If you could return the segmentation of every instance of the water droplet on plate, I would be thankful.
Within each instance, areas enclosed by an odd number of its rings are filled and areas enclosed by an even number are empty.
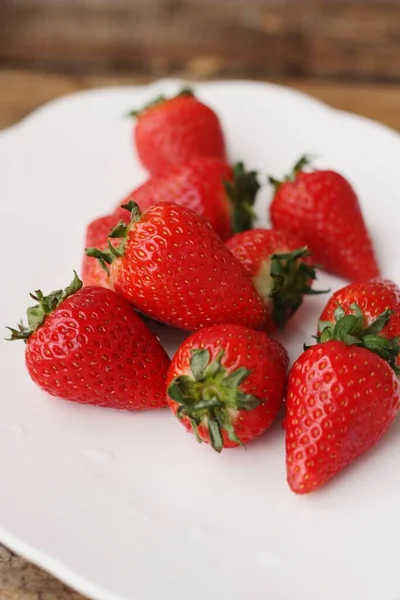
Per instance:
[[[80,454],[86,458],[95,462],[108,462],[112,461],[114,457],[112,453],[105,451],[100,451],[92,449],[82,449],[81,451],[80,449]]]

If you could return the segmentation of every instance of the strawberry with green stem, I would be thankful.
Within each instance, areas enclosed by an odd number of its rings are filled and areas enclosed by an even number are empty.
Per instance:
[[[302,304],[304,296],[325,293],[325,290],[314,290],[311,285],[316,278],[316,265],[312,265],[311,254],[300,238],[292,234],[272,229],[254,229],[237,234],[227,241],[227,246],[243,266],[247,274],[252,280],[260,296],[263,300],[267,311],[267,328],[271,330],[277,327],[283,329],[286,323]]]
[[[111,290],[99,287],[82,287],[82,282],[75,273],[73,281],[67,288],[53,292],[46,296],[39,290],[30,295],[37,304],[27,309],[28,327],[21,324],[17,329],[10,328],[12,340],[23,340],[25,344],[25,360],[27,369],[32,379],[38,386],[51,395],[68,400],[86,404],[124,410],[144,410],[166,406],[165,382],[170,360],[157,339],[135,313],[129,303]]]
[[[266,311],[262,301],[252,283],[237,260],[212,228],[210,224],[190,210],[176,204],[162,203],[155,205],[142,214],[136,204],[132,202],[125,207],[131,211],[131,221],[128,226],[122,223],[111,232],[110,238],[121,238],[121,244],[114,248],[110,242],[108,252],[93,248],[85,249],[88,255],[98,259],[105,269],[110,272],[111,281],[116,292],[126,298],[139,311],[157,320],[182,329],[195,330],[208,325],[227,323],[236,323],[259,329],[265,327]]]
[[[225,160],[225,148],[224,137],[218,117],[214,111],[196,98],[192,91],[184,88],[177,96],[168,99],[164,96],[160,96],[138,111],[132,111],[130,115],[136,118],[136,124],[134,130],[134,139],[139,157],[143,165],[154,175],[167,175],[171,167],[185,163],[192,159],[200,157],[215,157]]]
[[[400,348],[398,338],[389,340],[381,335],[390,318],[390,311],[385,311],[365,328],[365,315],[358,306],[354,305],[351,314],[346,314],[339,306],[335,312],[335,323],[321,323],[321,333],[317,344],[306,349],[293,365],[289,375],[286,397],[287,414],[285,419],[287,476],[289,485],[295,493],[304,494],[320,488],[379,441],[392,425],[400,406],[399,370],[396,363]]]
[[[256,332],[243,326],[225,324],[202,329],[190,336],[178,350],[172,360],[167,379],[168,402],[173,412],[186,428],[196,436],[197,440],[209,443],[217,451],[249,443],[267,430],[275,419],[282,405],[286,381],[288,360],[287,353],[279,343],[271,339],[263,332]]]
[[[303,157],[295,165],[291,174],[281,181],[271,178],[269,180],[275,191],[270,207],[270,217],[275,228],[301,237],[310,250],[315,260],[330,272],[353,281],[358,281],[379,275],[379,270],[372,245],[356,194],[349,182],[337,172],[330,170],[309,170],[309,157]]]
[[[253,207],[260,185],[255,171],[247,171],[242,163],[238,163],[233,167],[219,158],[195,158],[187,163],[171,168],[167,175],[162,177],[154,176],[149,179],[142,185],[130,193],[123,202],[123,206],[132,201],[137,203],[143,213],[153,205],[162,202],[172,202],[187,207],[207,220],[216,232],[224,241],[237,232],[250,229],[255,215]],[[125,220],[127,212],[118,204],[115,214]]]

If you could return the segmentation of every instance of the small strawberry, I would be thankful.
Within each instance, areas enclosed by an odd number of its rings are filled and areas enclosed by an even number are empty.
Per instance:
[[[142,185],[130,193],[124,200],[123,204],[133,201],[137,203],[142,212],[160,202],[172,202],[189,208],[210,222],[214,229],[224,241],[236,232],[251,228],[254,215],[252,208],[260,185],[258,181],[256,172],[246,172],[243,164],[239,163],[233,168],[223,160],[216,158],[197,158],[183,165],[172,168],[166,177],[152,177]],[[121,215],[121,209],[119,205],[116,210],[116,215]]]
[[[279,343],[271,339],[263,332],[257,332],[239,325],[216,325],[201,330],[191,335],[178,350],[172,360],[168,375],[167,384],[168,402],[173,412],[188,430],[194,433],[199,441],[209,442],[218,453],[224,448],[230,448],[247,443],[260,436],[272,423],[276,417],[282,404],[286,381],[288,360],[287,353]]]
[[[64,290],[58,290],[45,297],[40,290],[32,296],[38,303],[27,310],[28,326],[19,325],[19,330],[11,329],[11,340],[23,339],[26,343],[25,359],[28,372],[35,383],[45,391],[54,396],[81,403],[117,409],[136,410],[158,408],[166,405],[165,382],[170,360],[156,338],[134,312],[128,302],[110,290],[98,287],[83,287],[76,273],[73,282]]]
[[[137,310],[157,320],[182,329],[195,330],[208,325],[224,323],[239,323],[259,330],[265,325],[266,312],[261,299],[239,263],[212,228],[210,224],[191,210],[175,204],[161,203],[153,206],[142,215],[137,205],[132,202],[127,207],[131,212],[132,222],[127,226],[117,226],[111,233],[111,238],[122,238],[121,245],[116,248],[110,246],[109,251],[103,252],[93,248],[85,249],[88,255],[99,259],[106,270],[110,264],[111,280],[115,290],[133,304]]]
[[[353,281],[365,279],[380,275],[373,249],[355,192],[347,180],[336,172],[323,170],[303,171],[304,167],[310,163],[305,156],[295,166],[291,175],[280,182],[270,177],[270,182],[275,186],[275,195],[270,206],[270,216],[274,227],[300,236],[308,246],[315,260],[323,265],[326,270]]]
[[[390,318],[390,311],[384,312],[365,329],[364,324],[365,317],[357,306],[353,314],[345,315],[341,308],[337,309],[335,326],[326,326],[323,330],[318,344],[308,348],[297,360],[290,371],[286,396],[287,414],[285,421],[288,484],[293,491],[300,494],[308,493],[322,486],[376,443],[388,430],[400,408],[400,389],[396,374],[398,370],[395,364],[400,348],[398,339],[388,340],[379,334]]]
[[[87,225],[85,240],[85,247],[90,247],[94,246],[104,250],[108,248],[108,237],[110,230],[118,224],[121,219],[125,222],[129,222],[128,214],[125,209],[122,214],[120,213],[113,215],[107,215],[96,219]],[[96,261],[92,260],[84,253],[82,264],[82,279],[85,286],[98,286],[112,289],[112,284],[105,270],[101,268],[100,264]],[[111,244],[118,245],[118,240],[113,240]]]
[[[271,330],[275,325],[282,329],[287,321],[301,305],[304,295],[322,293],[311,288],[312,281],[316,278],[315,266],[311,264],[310,253],[301,241],[293,234],[272,229],[255,229],[236,234],[226,244],[242,265],[254,284],[267,309],[268,322],[267,327]]]
[[[383,311],[390,310],[392,313],[389,320],[380,333],[384,337],[388,339],[400,337],[400,289],[393,281],[379,277],[368,280],[350,284],[334,293],[328,302],[320,317],[320,330],[326,326],[335,324],[335,313],[339,305],[344,313],[348,314],[352,314],[355,304],[360,308],[364,316],[364,324],[367,328]],[[397,360],[397,366],[400,366],[400,355]]]
[[[225,152],[224,139],[219,120],[215,112],[196,98],[190,90],[183,90],[180,94],[170,99],[161,96],[139,111],[132,111],[131,115],[137,118],[134,136],[139,157],[143,165],[154,175],[160,175],[167,174],[171,167],[185,163],[194,158],[201,157],[213,157],[225,159]]]

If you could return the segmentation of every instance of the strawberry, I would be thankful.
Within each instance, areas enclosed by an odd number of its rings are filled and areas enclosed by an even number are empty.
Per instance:
[[[368,280],[350,284],[334,293],[328,302],[321,315],[319,329],[323,329],[326,325],[331,325],[335,323],[335,313],[339,305],[345,314],[351,314],[355,305],[359,306],[364,316],[364,326],[369,326],[380,314],[386,310],[390,310],[392,313],[388,322],[380,333],[384,337],[388,339],[396,337],[400,337],[400,289],[393,281],[379,277]],[[397,364],[400,368],[400,357],[398,357]]]
[[[304,294],[315,294],[322,293],[311,288],[312,281],[316,278],[315,267],[311,264],[310,253],[301,240],[292,234],[272,229],[256,229],[236,234],[226,244],[242,265],[254,284],[267,309],[268,322],[267,327],[271,330],[275,325],[282,329],[287,321],[301,305]]]
[[[254,214],[252,209],[259,186],[256,172],[246,172],[243,164],[239,163],[233,168],[223,160],[216,158],[197,158],[185,164],[172,168],[166,177],[152,177],[142,185],[130,193],[124,200],[123,204],[133,201],[139,205],[141,211],[145,211],[153,205],[160,202],[173,202],[189,208],[209,221],[220,237],[225,241],[236,232],[251,228]],[[119,205],[115,213],[121,216],[121,209]]]
[[[110,290],[98,287],[83,287],[76,273],[73,282],[64,290],[58,290],[45,297],[40,290],[31,295],[38,303],[27,311],[28,327],[20,325],[18,330],[11,329],[11,340],[22,339],[26,342],[25,360],[29,374],[36,384],[51,395],[77,402],[116,409],[139,410],[158,408],[166,405],[165,382],[170,361],[165,351],[154,336],[135,313],[127,301]]]
[[[271,339],[263,332],[256,332],[240,325],[224,324],[205,328],[191,335],[178,350],[172,360],[167,379],[167,390],[168,402],[173,412],[181,421],[188,431],[193,432],[199,441],[209,442],[218,453],[224,448],[230,448],[247,443],[260,436],[274,421],[282,404],[287,374],[288,356],[283,347],[277,342]]]
[[[390,311],[385,311],[365,329],[365,317],[359,307],[355,307],[354,314],[345,315],[341,308],[337,309],[335,324],[324,327],[317,345],[308,348],[297,360],[290,371],[286,396],[287,414],[285,419],[287,475],[289,485],[294,492],[301,494],[310,492],[322,486],[381,439],[392,423],[400,407],[400,389],[396,374],[398,370],[395,364],[400,348],[398,339],[386,340],[380,333],[390,318]]]
[[[261,299],[239,263],[212,228],[210,224],[191,210],[175,204],[161,203],[153,206],[142,215],[134,202],[126,206],[131,210],[132,222],[127,226],[120,225],[112,231],[111,238],[122,238],[121,245],[103,252],[93,248],[85,249],[88,255],[99,259],[106,269],[110,265],[111,278],[115,291],[123,296],[141,312],[157,320],[182,329],[195,330],[207,325],[229,322],[246,325],[256,329],[262,328],[265,324],[266,312]]]
[[[183,90],[180,94],[170,99],[161,96],[138,111],[132,111],[131,115],[137,118],[134,136],[139,157],[143,165],[154,175],[160,175],[167,174],[171,167],[185,163],[194,158],[201,157],[213,157],[225,159],[225,152],[224,139],[219,120],[215,112],[197,99],[190,90]]]
[[[310,250],[315,260],[323,265],[326,270],[352,281],[357,281],[380,275],[372,246],[355,192],[347,180],[338,173],[328,170],[305,172],[304,167],[309,164],[308,159],[304,156],[295,166],[291,175],[280,181],[270,178],[270,182],[275,186],[275,194],[270,207],[270,216],[274,227],[301,236]]]
[[[114,215],[108,215],[97,218],[87,226],[85,240],[85,246],[95,246],[103,250],[108,249],[108,235],[111,229],[117,225],[120,220],[128,221],[126,209],[122,212]],[[112,289],[112,284],[104,269],[102,269],[98,262],[92,260],[84,253],[82,264],[82,279],[85,286],[100,286]],[[119,241],[113,240],[113,245],[117,245]]]

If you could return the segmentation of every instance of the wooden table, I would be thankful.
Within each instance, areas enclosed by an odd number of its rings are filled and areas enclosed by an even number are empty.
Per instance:
[[[53,74],[29,70],[10,70],[0,70],[0,128],[6,127],[18,121],[39,105],[61,95],[83,89],[114,85],[128,85],[147,81],[144,76],[77,75]],[[400,84],[352,83],[290,78],[281,78],[274,80],[306,92],[338,108],[351,111],[380,121],[400,131]],[[82,596],[70,590],[51,576],[0,545],[0,600],[84,600]],[[187,73],[182,73],[183,77],[195,79],[203,75],[200,67],[197,72],[193,70]]]

